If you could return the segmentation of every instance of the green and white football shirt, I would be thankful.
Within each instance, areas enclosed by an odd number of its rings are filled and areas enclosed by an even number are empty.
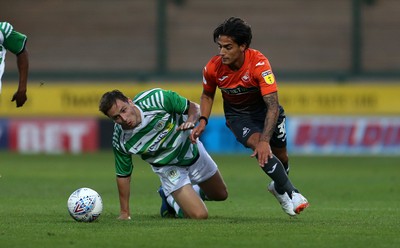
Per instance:
[[[132,154],[140,155],[142,159],[154,166],[163,166],[167,165],[188,166],[194,163],[198,156],[198,148],[196,144],[192,144],[189,139],[190,130],[180,131],[175,130],[187,119],[188,106],[189,101],[175,92],[164,90],[158,88],[140,93],[132,100],[141,113],[141,124],[132,130],[123,130],[119,124],[115,124],[113,136],[113,147],[115,159],[116,172],[118,176],[129,176],[133,171]]]
[[[4,72],[5,64],[5,60],[6,50],[8,50],[17,55],[22,52],[25,46],[27,38],[26,35],[20,33],[15,31],[10,23],[6,22],[0,22],[0,91],[1,89],[1,78]]]

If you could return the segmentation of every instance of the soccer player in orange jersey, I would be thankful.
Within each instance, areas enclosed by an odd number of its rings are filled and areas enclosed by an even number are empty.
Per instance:
[[[201,97],[201,116],[199,120],[199,125],[195,127],[190,137],[193,143],[201,135],[206,128],[213,104],[216,88],[220,89],[222,93],[226,123],[239,142],[245,146],[253,150],[252,157],[256,157],[261,168],[273,181],[268,185],[268,189],[277,199],[286,213],[291,216],[298,214],[308,206],[308,202],[293,185],[288,177],[289,168],[286,144],[285,116],[284,109],[279,104],[277,83],[268,59],[260,52],[249,47],[252,39],[251,27],[243,20],[235,17],[231,17],[218,26],[213,33],[213,38],[219,49],[219,54],[211,58],[203,70],[203,91]]]

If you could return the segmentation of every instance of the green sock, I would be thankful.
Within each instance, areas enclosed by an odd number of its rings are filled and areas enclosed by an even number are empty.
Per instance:
[[[183,209],[179,209],[179,210],[176,215],[177,218],[184,218],[184,214],[182,210]]]
[[[203,201],[209,200],[208,198],[203,191],[198,185],[192,185],[192,186],[194,190],[200,197]]]

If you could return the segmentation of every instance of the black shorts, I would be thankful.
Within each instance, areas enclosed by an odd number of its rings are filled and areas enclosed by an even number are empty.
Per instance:
[[[262,133],[263,131],[265,119],[265,115],[257,117],[246,116],[230,117],[226,119],[226,124],[230,129],[233,133],[238,141],[244,146],[248,148],[247,143],[248,138],[254,133]],[[279,106],[279,115],[275,129],[270,141],[270,147],[283,148],[287,146],[285,122],[286,118],[285,113],[283,107]]]

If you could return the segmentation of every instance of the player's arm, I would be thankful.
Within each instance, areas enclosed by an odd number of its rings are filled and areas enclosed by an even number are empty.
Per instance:
[[[272,136],[278,119],[279,113],[279,105],[277,92],[275,92],[267,95],[263,96],[264,101],[267,107],[267,112],[264,125],[264,129],[262,134],[260,138],[260,141],[264,141],[269,143]]]
[[[29,66],[29,59],[28,52],[26,48],[24,48],[22,52],[17,55],[17,65],[19,73],[19,82],[17,90],[13,96],[12,101],[16,101],[16,106],[19,107],[23,106],[27,99],[27,94],[26,96],[27,89],[27,85]]]
[[[117,187],[119,196],[120,206],[120,215],[117,219],[127,220],[131,218],[130,215],[129,198],[130,200],[130,185],[133,168],[132,158],[131,155],[126,154],[121,152],[118,148],[119,146],[117,142],[113,141],[113,150],[115,158],[116,178]]]
[[[117,186],[119,194],[120,208],[120,216],[117,218],[123,220],[127,220],[131,219],[130,214],[129,200],[130,196],[130,188],[131,176],[125,177],[121,177],[117,176]]]
[[[253,154],[251,155],[253,156],[257,155],[259,165],[263,167],[265,163],[267,163],[269,158],[272,158],[273,156],[270,145],[269,143],[274,131],[279,114],[279,104],[277,91],[263,96],[264,101],[267,107],[267,111],[264,123],[264,128],[259,140],[258,144],[257,144]]]
[[[213,104],[214,100],[215,92],[212,93],[205,90],[203,90],[200,100],[200,106],[201,116],[203,116],[207,118],[208,119],[211,114]],[[204,127],[207,123],[206,120],[202,119],[204,120],[199,120],[199,124],[204,124]]]
[[[208,119],[211,114],[212,107],[214,101],[215,91],[211,93],[205,90],[203,90],[200,100],[200,116],[199,123],[193,130],[190,136],[190,140],[194,143],[196,142],[197,138],[201,136],[201,135],[204,131],[206,126],[208,123]]]
[[[200,107],[197,103],[187,100],[188,104],[187,114],[188,116],[187,120],[176,129],[181,130],[183,131],[188,129],[192,129],[197,121],[200,115]]]

